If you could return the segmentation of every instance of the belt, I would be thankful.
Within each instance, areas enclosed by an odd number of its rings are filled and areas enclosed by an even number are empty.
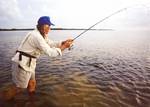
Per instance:
[[[18,50],[15,52],[19,52],[20,53],[19,56],[19,61],[23,60],[22,59],[22,55],[28,57],[29,57],[29,65],[28,66],[30,67],[32,59],[32,58],[36,58],[36,57],[24,52]]]

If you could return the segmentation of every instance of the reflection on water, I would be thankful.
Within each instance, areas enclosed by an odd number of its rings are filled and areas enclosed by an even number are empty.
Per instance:
[[[38,61],[36,72],[37,86],[37,91],[34,96],[30,96],[25,92],[19,95],[17,95],[13,101],[5,102],[0,102],[4,107],[149,107],[150,105],[149,101],[150,97],[150,57],[149,42],[150,38],[149,36],[150,32],[146,31],[90,31],[75,41],[74,49],[70,51],[65,51],[63,57],[51,58],[50,59],[46,56],[42,56]],[[11,59],[18,45],[26,33],[27,32],[16,31],[14,32],[0,32],[0,60],[1,58],[0,67],[0,90],[5,89],[7,85],[11,84]],[[50,38],[57,40],[64,39],[68,37],[68,35],[77,35],[82,31],[52,31],[50,34]]]

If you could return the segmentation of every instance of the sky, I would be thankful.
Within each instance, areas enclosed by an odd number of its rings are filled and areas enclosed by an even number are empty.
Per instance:
[[[59,28],[87,28],[106,17],[115,12],[123,8],[129,7],[126,10],[119,13],[102,22],[93,28],[103,29],[106,28],[110,29],[129,28],[150,28],[150,1],[148,0],[0,0],[0,28],[34,28],[37,24],[37,20],[42,16],[50,16],[51,20],[55,25],[54,27]]]

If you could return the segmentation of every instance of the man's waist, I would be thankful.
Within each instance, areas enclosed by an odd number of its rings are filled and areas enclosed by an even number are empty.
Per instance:
[[[29,61],[28,66],[30,67],[32,60],[32,58],[36,59],[36,57],[25,52],[17,50],[16,52],[19,52],[19,61],[23,60],[22,59],[22,55],[28,57],[29,57]]]
[[[22,55],[30,58],[36,58],[36,57],[25,52],[17,50],[16,53],[18,52]]]

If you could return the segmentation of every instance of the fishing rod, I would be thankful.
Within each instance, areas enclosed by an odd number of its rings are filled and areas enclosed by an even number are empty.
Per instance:
[[[85,33],[98,24],[102,22],[116,14],[125,10],[130,7],[126,7],[126,8],[121,9],[115,12],[104,18],[99,21],[93,25],[91,26],[87,29],[82,32],[77,36],[74,38],[73,37],[73,42],[75,40]],[[73,45],[68,49],[71,50],[73,46]]]
[[[126,7],[128,8],[124,8],[117,11],[102,19],[93,25],[91,26],[87,29],[82,32],[77,36],[74,38],[73,37],[73,41],[80,37],[82,35],[86,32],[88,31],[95,26],[100,23],[111,17],[116,14],[125,10],[130,7]]]

